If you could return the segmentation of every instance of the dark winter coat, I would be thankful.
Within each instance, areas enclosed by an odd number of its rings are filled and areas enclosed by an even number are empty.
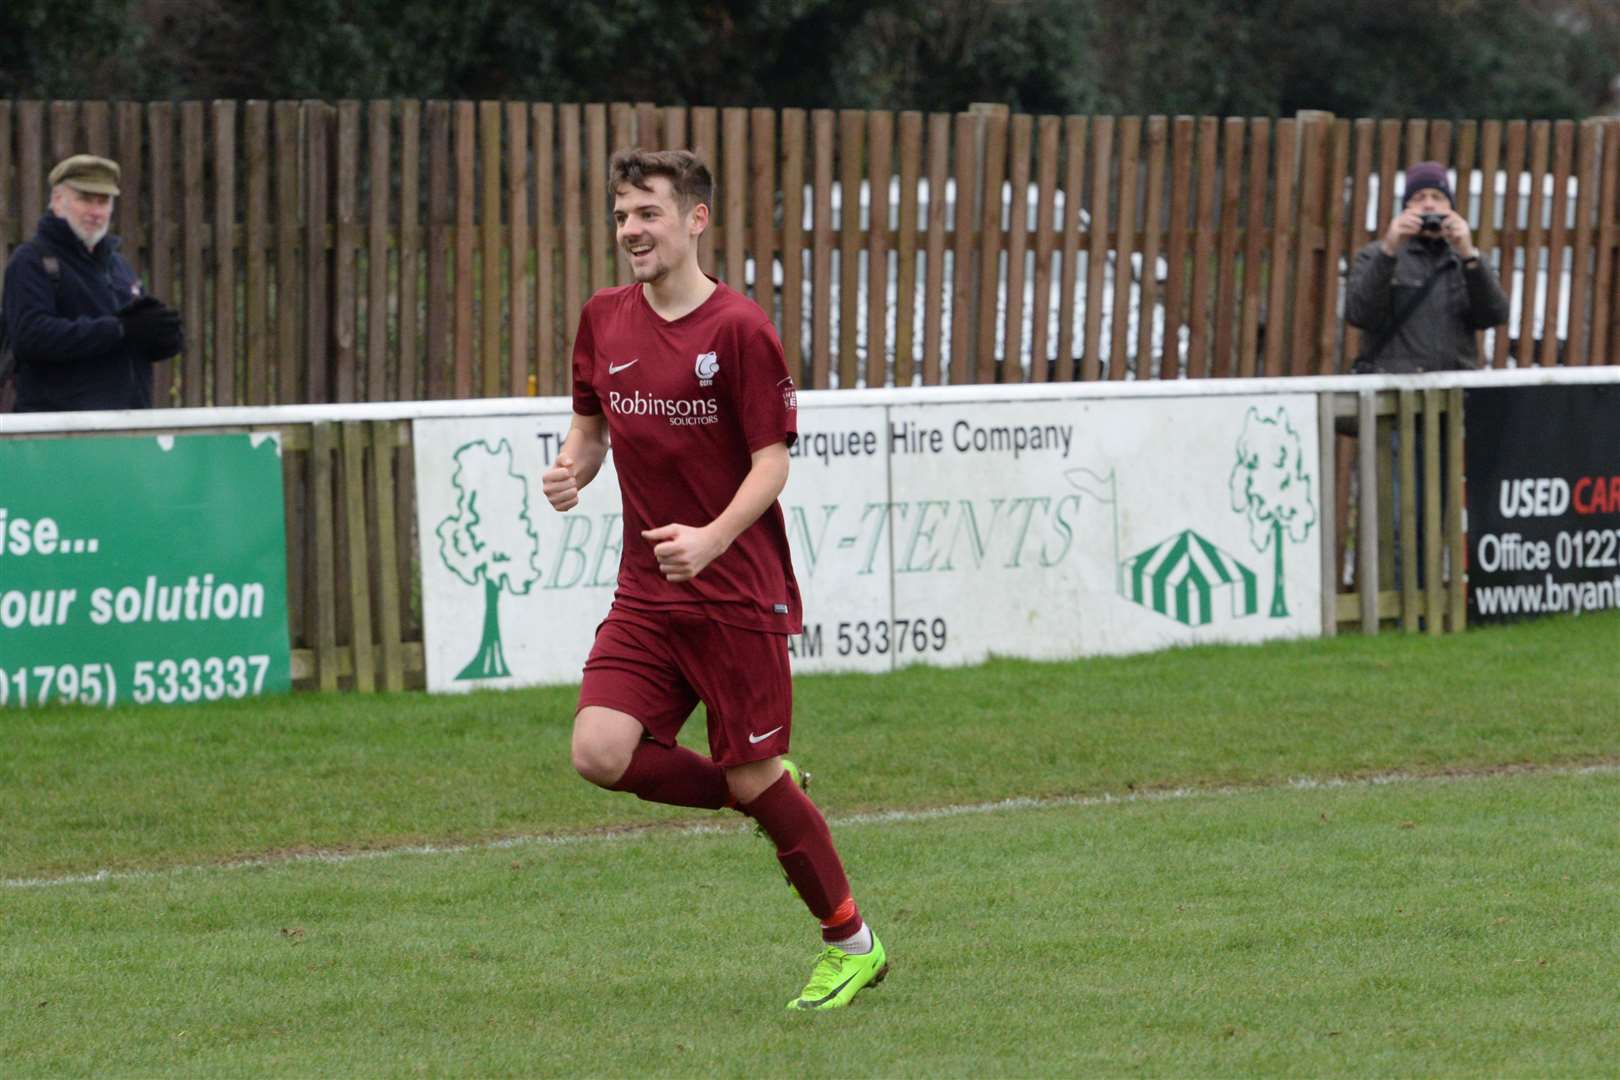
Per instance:
[[[1465,268],[1447,243],[1419,237],[1408,241],[1392,258],[1376,242],[1359,251],[1351,269],[1346,292],[1345,309],[1347,322],[1366,331],[1365,343],[1370,346],[1405,303],[1434,272],[1440,275],[1433,287],[1372,360],[1373,370],[1390,374],[1477,368],[1479,363],[1474,332],[1507,322],[1510,304],[1493,271],[1481,261]]]
[[[118,312],[143,294],[131,265],[118,254],[119,241],[110,234],[88,251],[66,221],[47,210],[32,240],[18,246],[7,264],[0,307],[17,360],[17,412],[148,408],[152,403],[152,362],[168,358],[126,342]],[[53,282],[41,259],[54,254],[60,265],[59,279]]]

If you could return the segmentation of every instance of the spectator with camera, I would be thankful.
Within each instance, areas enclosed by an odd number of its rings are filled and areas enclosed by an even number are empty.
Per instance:
[[[0,307],[7,343],[16,359],[16,410],[22,412],[149,408],[152,404],[152,364],[178,354],[184,345],[180,314],[145,292],[132,267],[118,252],[119,240],[108,232],[122,173],[116,162],[90,155],[74,155],[57,164],[50,173],[51,201],[32,239],[18,246],[7,265]]]
[[[1353,363],[1354,372],[1396,374],[1476,368],[1480,364],[1474,332],[1507,322],[1509,302],[1494,272],[1482,261],[1465,218],[1456,211],[1447,172],[1441,163],[1426,160],[1406,169],[1402,210],[1391,221],[1383,237],[1358,252],[1351,269],[1346,294],[1346,321],[1367,332],[1363,350]]]

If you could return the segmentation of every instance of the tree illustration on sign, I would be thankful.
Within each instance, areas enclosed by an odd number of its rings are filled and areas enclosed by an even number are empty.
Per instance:
[[[436,530],[445,567],[469,585],[483,584],[485,602],[482,638],[476,655],[455,678],[465,680],[508,676],[510,672],[504,657],[498,613],[501,591],[524,596],[541,575],[533,563],[539,552],[539,539],[528,513],[528,481],[515,471],[511,447],[505,439],[492,447],[484,440],[465,444],[454,452],[456,468],[451,480],[459,496],[455,513],[441,521]]]
[[[1251,406],[1246,414],[1243,429],[1236,446],[1236,460],[1228,482],[1232,511],[1248,514],[1250,540],[1256,550],[1264,552],[1270,546],[1274,554],[1274,587],[1269,616],[1287,617],[1283,567],[1284,536],[1296,543],[1305,541],[1318,517],[1311,493],[1312,480],[1304,471],[1304,454],[1299,434],[1291,425],[1281,405],[1272,416],[1263,416],[1258,408]]]

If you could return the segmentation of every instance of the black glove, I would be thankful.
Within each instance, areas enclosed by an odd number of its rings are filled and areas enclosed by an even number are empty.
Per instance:
[[[163,303],[155,297],[148,294],[143,294],[117,312],[120,317],[139,312],[149,311],[165,307]]]
[[[151,357],[153,362],[157,362],[171,358],[182,352],[184,347],[183,331],[177,322],[171,334],[167,333],[156,345]]]
[[[125,339],[132,344],[150,350],[179,342],[181,333],[181,317],[178,312],[152,297],[141,297],[116,313],[122,322]]]

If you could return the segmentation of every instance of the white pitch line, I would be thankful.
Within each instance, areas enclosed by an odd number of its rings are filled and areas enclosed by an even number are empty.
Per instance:
[[[1620,774],[1620,762],[1576,766],[1511,766],[1430,774],[1391,772],[1356,778],[1332,777],[1297,777],[1279,783],[1205,788],[1150,789],[1119,795],[1024,797],[920,809],[864,812],[830,817],[829,824],[838,827],[915,823],[963,816],[1061,808],[1089,808],[1206,798],[1227,798],[1287,790],[1333,790],[1350,788],[1474,781],[1525,776],[1548,777]],[[207,872],[276,867],[296,863],[342,864],[412,855],[432,856],[533,847],[546,848],[618,843],[651,835],[686,837],[739,833],[752,828],[743,824],[699,824],[668,828],[653,825],[592,832],[517,836],[476,843],[404,845],[364,851],[337,850],[301,852],[147,870],[101,870],[86,874],[0,880],[0,888],[25,889],[143,880]]]

